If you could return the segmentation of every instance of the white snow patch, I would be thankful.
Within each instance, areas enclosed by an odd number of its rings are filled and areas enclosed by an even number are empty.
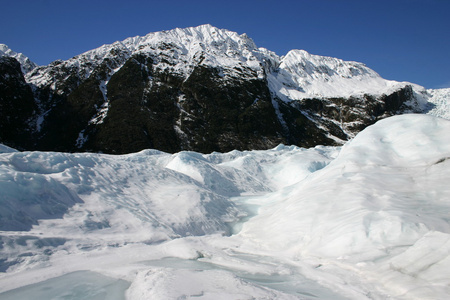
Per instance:
[[[90,124],[102,124],[107,115],[109,108],[109,101],[105,101],[101,106],[97,112],[96,116],[95,116],[87,123]]]

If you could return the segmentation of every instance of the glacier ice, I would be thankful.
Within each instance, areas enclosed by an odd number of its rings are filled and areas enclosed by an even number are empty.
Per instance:
[[[148,297],[218,299],[382,299],[446,299],[450,294],[450,230],[449,205],[450,121],[433,116],[412,114],[387,118],[366,129],[342,147],[318,147],[307,149],[280,145],[272,150],[202,154],[191,152],[169,154],[154,150],[125,155],[82,153],[19,152],[0,145],[0,171],[1,201],[29,196],[35,212],[41,211],[52,192],[53,200],[66,205],[63,214],[42,217],[41,213],[35,213],[36,223],[0,230],[0,260],[3,271],[0,275],[0,298],[22,289],[28,291],[47,280],[62,280],[71,274],[90,274],[96,278],[90,291],[97,292],[103,289],[99,275],[122,283],[121,298],[144,299]],[[19,213],[23,207],[8,206],[10,211]],[[45,194],[48,198],[35,196]]]

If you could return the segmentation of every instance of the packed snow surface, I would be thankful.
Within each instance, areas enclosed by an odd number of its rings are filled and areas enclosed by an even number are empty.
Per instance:
[[[171,154],[150,150],[128,155],[76,154],[41,152],[20,152],[0,145],[0,272],[0,299],[7,299],[76,299],[447,299],[450,295],[450,138],[450,121],[427,115],[403,115],[385,119],[366,129],[341,148],[320,146],[308,149],[280,145],[272,150],[201,154],[189,151]]]

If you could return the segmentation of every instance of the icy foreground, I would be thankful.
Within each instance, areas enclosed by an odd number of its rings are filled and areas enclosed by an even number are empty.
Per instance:
[[[79,299],[388,299],[447,299],[450,294],[450,143],[450,121],[426,115],[401,115],[382,120],[364,130],[342,148],[320,147],[308,149],[280,146],[271,150],[203,154],[183,152],[172,155],[152,150],[122,156],[33,152],[22,152],[0,145],[0,228],[1,232],[0,299],[9,299]]]

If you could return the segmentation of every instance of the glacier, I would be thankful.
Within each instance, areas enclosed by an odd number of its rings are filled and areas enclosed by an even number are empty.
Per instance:
[[[73,299],[389,299],[447,299],[450,294],[450,185],[450,121],[430,115],[406,114],[381,120],[361,132],[343,146],[304,148],[280,145],[274,149],[203,154],[187,151],[171,154],[151,149],[127,155],[88,153],[22,152],[0,144],[0,299],[7,299]]]

